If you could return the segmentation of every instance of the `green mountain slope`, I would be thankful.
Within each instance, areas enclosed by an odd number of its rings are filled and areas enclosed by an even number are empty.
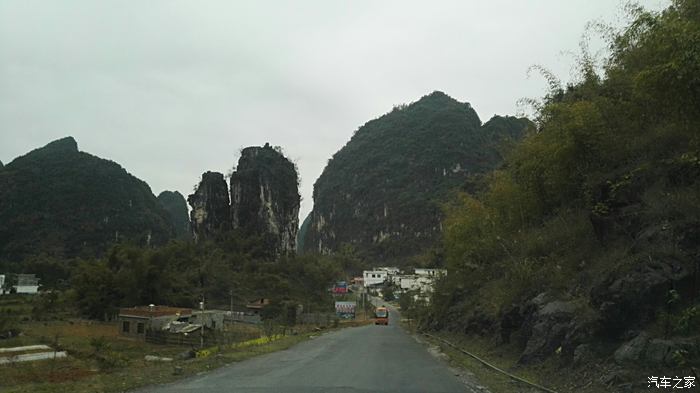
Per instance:
[[[171,222],[175,230],[175,233],[178,238],[191,238],[189,215],[186,202],[184,196],[177,191],[164,191],[159,194],[157,198],[162,207],[168,212]]]
[[[434,92],[409,105],[398,107],[391,112],[360,127],[348,143],[333,156],[314,186],[314,206],[309,227],[302,242],[306,251],[329,253],[337,250],[344,244],[352,245],[368,258],[382,260],[399,260],[420,253],[435,243],[441,231],[441,205],[453,190],[460,188],[471,175],[485,172],[497,166],[501,159],[495,147],[499,141],[507,137],[518,137],[528,125],[528,120],[495,117],[483,126],[476,113],[468,103],[461,103],[441,92]]]
[[[0,172],[0,260],[20,260],[28,256],[43,253],[58,257],[91,256],[100,254],[114,241],[132,241],[138,244],[161,243],[172,237],[174,233],[168,214],[160,205],[147,184],[131,175],[116,163],[79,151],[74,138],[67,137],[48,144],[8,163]]]

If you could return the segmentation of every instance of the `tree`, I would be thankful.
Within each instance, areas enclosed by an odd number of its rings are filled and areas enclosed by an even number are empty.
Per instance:
[[[78,265],[71,281],[71,285],[75,291],[77,303],[79,308],[84,315],[90,318],[101,319],[107,320],[116,314],[117,308],[120,304],[118,286],[113,273],[107,266],[104,261],[90,260],[92,261],[81,261]]]

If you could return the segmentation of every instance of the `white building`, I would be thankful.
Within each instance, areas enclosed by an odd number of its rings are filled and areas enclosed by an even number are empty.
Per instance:
[[[1,295],[5,293],[4,288],[5,279],[5,275],[0,275],[0,295]]]
[[[17,274],[17,283],[14,287],[16,293],[21,294],[34,294],[38,293],[39,279],[33,274]]]
[[[374,269],[376,270],[369,270],[363,271],[364,287],[368,287],[384,283],[389,277],[389,273],[385,270],[380,270]]]

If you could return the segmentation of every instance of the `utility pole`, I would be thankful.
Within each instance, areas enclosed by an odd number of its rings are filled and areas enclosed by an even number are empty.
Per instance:
[[[204,344],[204,330],[205,326],[204,319],[204,295],[202,295],[202,300],[200,303],[200,319],[201,325],[200,332],[201,330],[200,339],[200,348],[202,348],[203,350]]]
[[[233,289],[230,289],[230,310],[232,316],[233,314]]]

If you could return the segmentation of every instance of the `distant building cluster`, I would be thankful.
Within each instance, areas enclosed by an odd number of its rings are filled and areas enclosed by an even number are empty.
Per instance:
[[[415,268],[412,273],[402,271],[397,267],[374,267],[373,269],[363,271],[363,276],[353,279],[353,284],[363,286],[367,289],[371,289],[376,291],[381,294],[382,290],[388,286],[391,286],[397,294],[409,291],[414,291],[424,295],[429,295],[433,291],[435,280],[440,277],[447,275],[447,269],[427,268]]]
[[[13,293],[22,294],[34,294],[38,293],[39,285],[39,278],[37,278],[35,274],[2,274],[0,277],[0,295]]]

